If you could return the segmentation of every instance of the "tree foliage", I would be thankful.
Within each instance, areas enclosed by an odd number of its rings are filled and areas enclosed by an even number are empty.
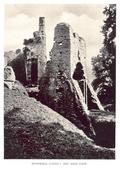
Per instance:
[[[104,37],[103,43],[103,47],[101,48],[99,53],[96,57],[92,58],[93,69],[94,75],[95,73],[96,78],[93,82],[93,85],[98,94],[98,96],[104,105],[105,104],[112,104],[114,109],[115,105],[115,66],[116,47],[115,43],[116,33],[116,6],[115,4],[111,4],[108,6],[106,6],[103,12],[105,14],[106,18],[104,22],[104,24],[101,31]]]

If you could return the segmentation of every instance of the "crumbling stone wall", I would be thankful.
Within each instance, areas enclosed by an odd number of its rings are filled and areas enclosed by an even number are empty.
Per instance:
[[[33,79],[32,78],[32,71],[34,71],[34,76],[36,76],[36,83],[38,83],[38,82],[42,76],[45,70],[45,65],[47,61],[46,52],[46,43],[45,26],[45,19],[44,17],[40,17],[39,20],[39,31],[35,31],[33,34],[33,38],[26,40],[25,38],[24,43],[25,47],[26,63],[26,75],[28,83],[34,83]],[[36,70],[32,70],[32,66],[33,66],[37,69]],[[36,66],[32,65],[35,63]]]
[[[76,87],[73,82],[73,76],[76,65],[76,64],[82,60],[81,57],[85,58],[84,57],[85,52],[83,51],[85,50],[84,45],[81,45],[84,41],[77,36],[77,33],[75,38],[74,35],[70,25],[63,23],[59,23],[55,28],[54,38],[54,42],[53,47],[50,53],[50,60],[47,64],[45,73],[40,80],[39,87],[40,91],[39,92],[39,100],[44,104],[61,114],[72,122],[78,127],[83,129],[83,130],[89,137],[93,138],[95,133],[94,134],[94,130],[92,127],[89,117],[87,116],[85,107],[82,100],[79,96],[79,94]],[[78,58],[78,54],[79,52],[79,56]]]
[[[55,26],[54,40],[54,44],[52,49],[50,53],[52,63],[53,61],[55,65],[54,66],[55,70],[60,70],[64,71],[67,75],[69,77],[73,78],[73,74],[75,69],[78,62],[80,62],[84,65],[85,60],[86,56],[85,42],[83,38],[79,37],[80,36],[76,33],[74,33],[70,25],[69,25],[65,23],[59,23],[61,24],[57,24],[56,28]]]
[[[79,62],[82,66],[84,70],[84,64],[86,56],[85,51],[85,41],[76,33],[74,33],[70,25],[69,25],[65,23],[59,23],[61,24],[57,24],[57,25],[55,28],[54,38],[54,42],[53,47],[50,53],[51,59],[52,64],[54,68],[54,72],[62,71],[63,72],[68,76],[68,78],[72,79],[74,81],[74,77],[73,77],[75,69]],[[80,97],[81,101],[84,100],[83,96]],[[76,80],[80,80],[84,77],[79,78],[81,79],[75,79]],[[83,69],[83,73],[84,75],[84,71]]]
[[[60,70],[64,71],[66,74],[66,75],[70,77],[71,68],[70,65],[70,26],[66,24],[62,23],[60,24],[58,24],[55,28],[54,38],[54,42],[53,47],[50,53],[51,62],[52,62],[54,67],[54,71],[56,72]]]
[[[85,40],[72,30],[71,26],[65,23],[60,23],[55,27],[54,40],[54,44],[52,49],[50,53],[52,65],[53,65],[54,69],[55,72],[60,71],[64,72],[69,78],[71,78],[75,86],[78,91],[79,97],[80,98],[82,103],[86,110],[91,108],[96,109],[104,110],[91,85],[88,81],[86,71],[86,47]],[[78,85],[79,83],[79,87]],[[94,99],[93,97],[94,95]]]
[[[90,105],[93,109],[94,105],[96,109],[96,103],[92,103],[92,93],[94,96],[94,93],[89,90],[88,90],[90,88],[87,83],[88,82],[84,82],[85,78],[86,78],[85,69],[86,50],[85,43],[84,39],[80,37],[79,36],[78,34],[73,32],[71,26],[65,23],[60,23],[55,27],[54,38],[54,43],[50,53],[50,60],[47,64],[45,73],[40,80],[39,87],[40,91],[39,92],[39,99],[42,103],[47,105],[67,118],[77,126],[83,129],[86,134],[90,137],[94,137],[94,128],[93,130],[89,117],[86,115],[90,113],[89,112],[88,107],[86,103],[87,99],[87,92],[85,91],[89,91],[88,96],[91,101],[88,105]],[[87,89],[87,90],[84,90],[84,83],[85,85],[85,89]]]
[[[84,72],[85,74],[85,68],[86,64],[85,66],[86,52],[86,47],[85,40],[83,38],[79,37],[79,36],[76,32],[75,34],[71,28],[70,38],[71,40],[71,54],[70,58],[71,72],[71,78],[73,78],[73,74],[75,70],[77,64],[80,63],[82,64]]]
[[[73,83],[72,82],[72,81],[64,72],[60,71],[54,73],[54,68],[52,63],[50,62],[49,61],[46,67],[46,72],[42,77],[40,80],[39,87],[39,100],[44,104],[56,111],[69,120],[73,123],[79,128],[83,130],[89,137],[93,138],[95,133],[90,121],[90,120],[85,111],[80,101]]]

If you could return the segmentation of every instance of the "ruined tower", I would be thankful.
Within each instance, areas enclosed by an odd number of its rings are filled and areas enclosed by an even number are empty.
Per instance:
[[[45,36],[45,17],[39,17],[39,32],[43,33]]]
[[[57,73],[58,72],[64,72],[69,79],[71,79],[77,92],[78,96],[83,107],[87,114],[87,110],[94,107],[99,109],[104,110],[95,92],[92,87],[87,78],[86,71],[86,47],[85,40],[72,30],[71,26],[65,23],[60,23],[55,27],[54,38],[54,42],[53,47],[50,53],[51,60],[53,71]],[[95,102],[93,101],[94,99],[95,101]]]
[[[45,65],[47,61],[46,52],[46,40],[45,25],[45,17],[40,17],[39,20],[39,31],[41,40],[40,47],[40,52],[39,50],[40,54],[39,52],[38,63],[38,83],[43,74],[45,70]]]
[[[40,82],[39,81],[43,74],[45,69],[45,65],[47,61],[46,52],[46,42],[45,25],[45,19],[44,17],[40,17],[39,20],[39,30],[34,32],[33,33],[33,38],[31,38],[27,40],[26,39],[24,40],[26,61],[26,76],[28,84],[32,84],[36,85]]]
[[[86,57],[86,51],[85,42],[83,38],[79,37],[80,36],[76,33],[74,33],[70,25],[69,25],[65,23],[59,23],[61,24],[57,24],[57,25],[55,28],[54,38],[54,42],[55,42],[52,49],[50,53],[52,62],[53,62],[55,63],[54,68],[56,70],[60,70],[64,71],[67,75],[68,77],[72,78],[73,76],[74,71],[77,63],[80,62],[83,64],[84,64]]]
[[[53,63],[55,73],[57,71],[61,71],[61,70],[65,72],[69,78],[71,73],[70,67],[71,69],[70,62],[70,32],[69,25],[62,23],[58,24],[55,28],[54,35],[54,42],[53,47],[50,53],[51,60],[54,64]]]

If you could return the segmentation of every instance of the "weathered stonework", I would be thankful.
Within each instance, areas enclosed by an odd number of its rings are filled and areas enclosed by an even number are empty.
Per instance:
[[[14,53],[13,51],[5,52],[5,65],[13,66],[12,67],[16,75],[16,79],[20,81],[23,85],[32,86],[37,86],[39,81],[43,74],[44,73],[47,60],[46,53],[46,43],[45,24],[45,19],[44,17],[40,17],[39,20],[39,30],[34,32],[33,34],[33,38],[28,39],[24,39],[24,45],[23,51],[19,49],[17,49]]]
[[[26,58],[26,77],[29,84],[38,84],[39,81],[44,72],[45,68],[45,65],[47,61],[46,52],[46,42],[45,25],[45,19],[44,17],[40,17],[39,20],[39,31],[35,31],[33,34],[33,38],[26,40],[24,40],[24,44],[25,46],[24,50]]]
[[[50,60],[51,61],[47,62],[45,74],[42,77],[39,84],[39,88],[40,90],[39,95],[39,99],[42,103],[47,105],[64,116],[80,128],[82,128],[85,133],[90,137],[94,137],[94,128],[93,130],[89,117],[86,115],[89,114],[89,108],[98,108],[99,106],[99,101],[97,97],[95,97],[95,93],[92,89],[92,87],[88,82],[86,78],[85,68],[86,68],[85,62],[86,58],[86,47],[84,39],[80,37],[77,33],[74,33],[70,25],[69,25],[65,23],[60,23],[55,27],[54,40],[53,48],[51,49],[50,56]],[[96,102],[93,101],[93,95],[96,100]]]
[[[71,78],[76,89],[78,93],[79,97],[86,112],[88,112],[87,110],[92,107],[95,108],[97,107],[98,108],[102,110],[103,110],[103,108],[98,99],[91,85],[88,81],[86,74],[86,47],[85,40],[72,30],[71,26],[65,23],[60,23],[55,27],[54,40],[53,48],[52,49],[50,53],[51,58],[51,62],[53,66],[54,70],[54,72],[58,72],[60,71],[64,72],[67,76],[67,77]],[[92,97],[93,95],[96,103],[90,100],[92,100]],[[78,69],[76,72],[78,72],[78,76],[77,73],[75,76],[75,70]],[[89,96],[88,94],[89,92]]]
[[[73,76],[74,71],[78,62],[81,62],[84,66],[84,61],[86,57],[85,51],[86,53],[85,45],[85,41],[76,33],[74,33],[70,25],[69,25],[65,23],[59,23],[61,24],[57,24],[56,28],[55,26],[54,41],[55,41],[52,49],[50,53],[51,59],[51,60],[54,64],[55,70],[61,70],[65,72],[68,77],[72,78]]]
[[[5,126],[5,157],[8,158],[48,158],[71,158],[69,157],[76,158],[114,158],[114,152],[115,151],[96,146],[90,138],[88,143],[82,137],[86,135],[94,140],[97,145],[115,148],[115,122],[113,117],[108,119],[109,121],[102,117],[98,116],[98,112],[94,113],[88,115],[90,109],[99,107],[102,111],[102,107],[92,87],[87,80],[85,68],[86,52],[85,41],[76,32],[75,34],[69,24],[62,23],[58,24],[55,29],[54,44],[50,54],[50,61],[46,62],[46,42],[44,18],[40,16],[39,21],[39,30],[33,33],[33,38],[24,41],[25,47],[21,53],[20,49],[16,51],[16,58],[9,64],[14,68],[6,67],[4,84],[5,86],[5,99],[6,103],[5,110],[6,115],[5,118],[6,125]],[[70,124],[63,118],[64,117],[77,126],[75,129],[75,133],[71,134],[69,129],[75,125]],[[77,127],[85,132],[78,138]],[[40,103],[45,104],[63,116],[62,117],[48,108]],[[16,79],[23,83],[26,87],[26,89],[17,82]],[[79,145],[78,148],[72,149],[75,144],[74,140]],[[28,93],[30,97],[36,98],[39,102],[34,99],[28,98]],[[18,131],[15,126],[18,120]],[[49,124],[51,120],[51,125],[43,125],[43,123]],[[70,143],[74,143],[71,145],[67,144],[69,139]],[[63,130],[67,125],[67,131]],[[56,142],[52,142],[54,138],[56,138]],[[10,151],[8,153],[8,147],[10,147]],[[93,98],[96,99],[94,104]],[[62,141],[63,137],[66,142]],[[108,132],[109,138],[106,133],[106,132]],[[8,123],[8,122],[10,122],[10,127]],[[26,126],[26,132],[24,130]],[[27,132],[29,128],[30,132]],[[39,83],[39,89],[38,86],[38,81]],[[38,133],[35,134],[36,130]],[[71,154],[71,149],[73,153]],[[113,119],[113,122],[110,120]]]
[[[49,61],[46,67],[46,71],[45,73],[40,80],[39,87],[40,91],[39,92],[39,100],[44,104],[56,111],[69,120],[73,123],[79,128],[83,130],[89,137],[93,138],[95,133],[94,134],[94,130],[92,127],[89,117],[88,117],[84,108],[82,104],[81,105],[81,100],[79,99],[78,94],[71,79],[63,72],[59,71],[56,73],[52,70],[54,70],[53,63],[52,65]]]
[[[64,117],[68,119],[73,123],[80,128],[90,137],[94,137],[94,129],[93,129],[89,118],[86,113],[86,106],[81,98],[79,98],[78,92],[73,82],[73,76],[76,65],[80,60],[81,58],[82,62],[85,58],[85,43],[83,39],[81,38],[76,34],[74,34],[71,28],[68,24],[60,23],[55,27],[54,42],[53,47],[50,53],[50,60],[51,61],[47,62],[45,74],[42,77],[39,84],[39,88],[40,90],[39,95],[39,99],[42,103],[47,105],[64,116]]]

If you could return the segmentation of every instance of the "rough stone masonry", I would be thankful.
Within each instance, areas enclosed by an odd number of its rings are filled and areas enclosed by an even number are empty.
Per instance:
[[[45,104],[61,114],[75,124],[80,128],[82,128],[86,134],[90,137],[93,137],[94,133],[89,117],[87,115],[87,107],[84,101],[84,98],[81,90],[76,80],[73,79],[73,75],[76,67],[76,64],[80,62],[81,66],[85,59],[85,41],[72,31],[72,29],[69,25],[64,23],[60,23],[55,27],[54,42],[53,47],[50,53],[50,61],[47,62],[46,69],[45,73],[43,75],[40,80],[39,87],[40,91],[39,92],[39,100],[44,104]]]
[[[69,79],[72,79],[72,81],[76,89],[78,94],[81,101],[81,103],[87,113],[89,108],[98,108],[101,110],[103,110],[103,108],[97,97],[97,96],[92,88],[91,84],[88,82],[86,72],[86,47],[85,40],[72,30],[71,26],[65,23],[60,23],[55,27],[54,40],[53,48],[52,49],[50,53],[53,72],[58,72],[60,71],[65,73]],[[95,102],[91,101],[94,100],[95,100]]]
[[[45,70],[45,66],[47,61],[46,52],[46,42],[45,25],[45,19],[44,17],[40,17],[39,20],[39,30],[34,32],[33,35],[34,37],[27,40],[25,38],[24,43],[25,46],[24,51],[26,58],[26,78],[28,79],[26,79],[29,84],[38,84],[39,81],[43,74]]]
[[[53,47],[50,52],[50,61],[47,62],[46,53],[46,46],[45,23],[45,18],[40,16],[39,21],[39,30],[33,33],[34,37],[24,41],[25,46],[23,50],[23,54],[25,59],[25,63],[26,75],[27,85],[31,85],[33,84],[37,86],[39,83],[39,96],[38,100],[47,105],[67,118],[72,122],[76,124],[78,127],[83,129],[86,133],[90,135],[94,134],[91,124],[90,120],[87,116],[89,107],[89,105],[93,105],[91,107],[97,106],[101,109],[98,98],[93,98],[96,99],[96,103],[92,102],[92,96],[96,96],[95,95],[94,91],[91,91],[91,86],[87,84],[86,77],[85,69],[86,67],[85,63],[86,57],[86,51],[85,42],[83,38],[79,37],[79,35],[72,30],[71,26],[65,23],[59,23],[55,28],[54,38],[54,42]],[[89,96],[87,95],[87,91],[89,91]],[[88,105],[88,101],[90,102]]]
[[[86,52],[85,46],[85,42],[83,38],[79,37],[77,33],[74,33],[70,25],[69,25],[65,23],[59,23],[61,24],[57,24],[57,25],[55,28],[54,40],[55,42],[53,45],[53,47],[50,53],[51,59],[51,60],[54,64],[54,71],[63,70],[61,71],[65,72],[68,77],[73,78],[73,74],[77,63],[80,62],[84,65],[84,63],[86,56],[85,52]]]

